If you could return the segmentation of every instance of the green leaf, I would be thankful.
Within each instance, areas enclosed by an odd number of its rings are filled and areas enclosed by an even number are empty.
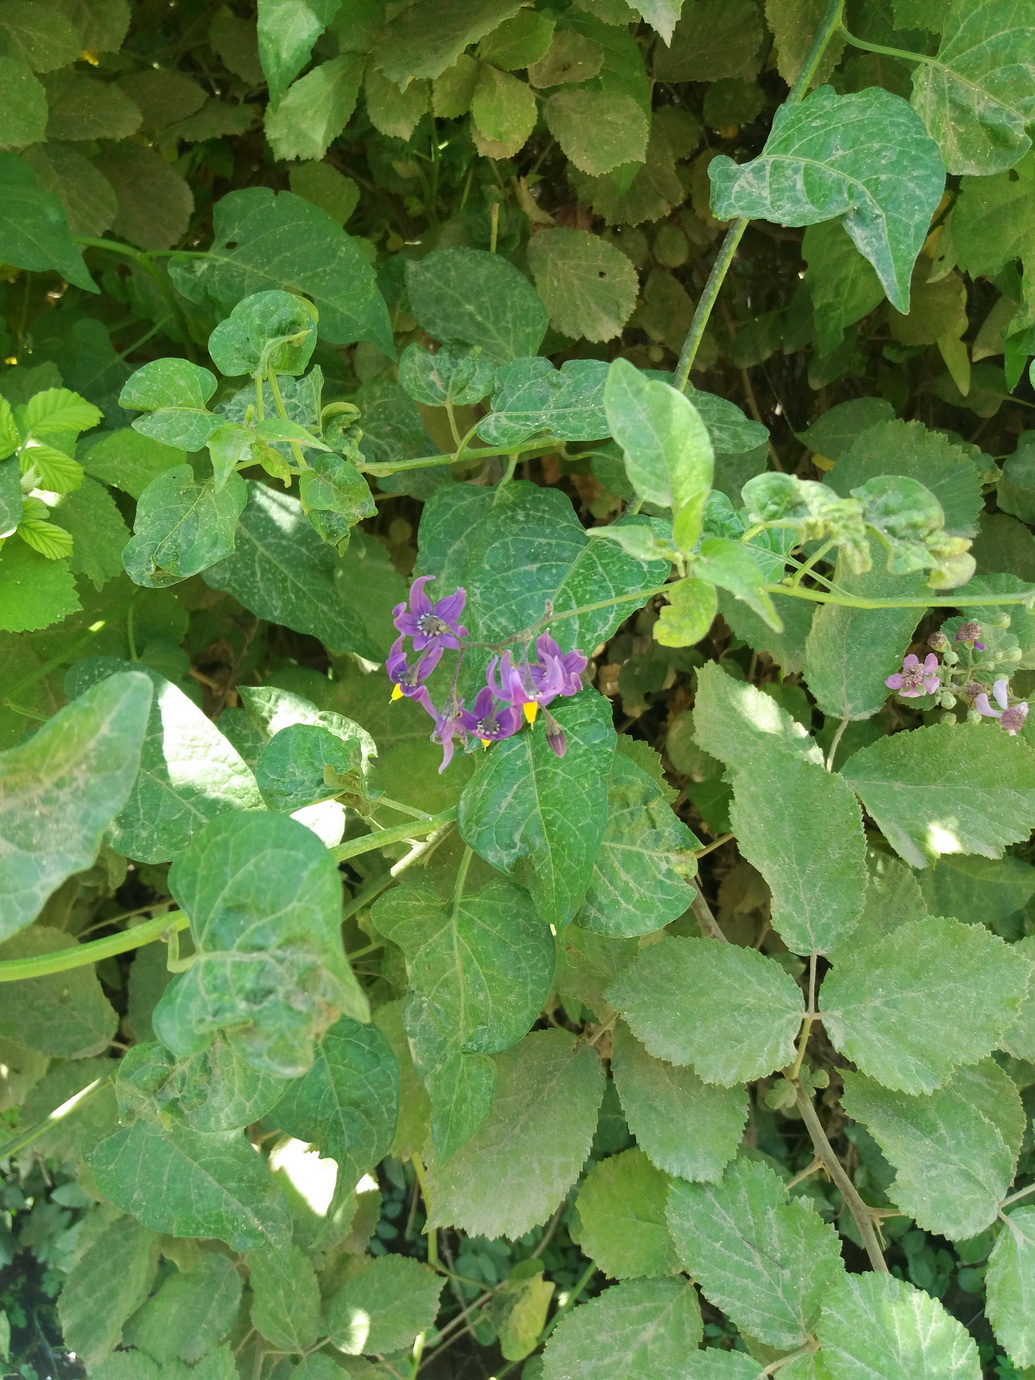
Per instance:
[[[550,45],[556,22],[555,15],[534,10],[524,9],[499,25],[480,42],[479,57],[503,70],[517,70],[529,67],[545,55]]]
[[[75,141],[99,139],[122,140],[133,134],[141,125],[141,112],[134,102],[117,86],[91,73],[72,69],[66,69],[48,74],[44,79],[49,109],[46,138]]]
[[[438,1303],[445,1281],[420,1262],[396,1254],[367,1259],[360,1270],[328,1300],[325,1314],[327,1330],[334,1345],[347,1355],[390,1352],[410,1346],[417,1334],[431,1328],[437,1315]]]
[[[635,269],[623,252],[598,236],[585,231],[570,229],[545,229],[533,237],[528,248],[529,263],[540,295],[549,311],[551,325],[566,336],[595,342],[609,340],[620,334],[633,312],[638,294],[638,281]]]
[[[162,863],[180,855],[196,832],[210,820],[226,812],[260,807],[261,801],[253,775],[234,748],[200,708],[176,686],[151,668],[141,664],[138,669],[151,681],[154,691],[140,758],[140,768],[127,800],[109,825],[107,840],[120,854],[145,862]],[[66,690],[77,701],[95,685],[133,668],[137,664],[110,657],[94,657],[75,663],[66,676]]]
[[[376,514],[377,510],[369,485],[352,460],[331,454],[316,454],[310,458],[310,469],[300,476],[299,485],[300,500],[310,522],[321,538],[336,550],[339,555],[344,555],[349,545],[353,529],[357,523]]]
[[[1035,753],[1024,739],[987,731],[988,724],[934,724],[884,738],[860,750],[847,762],[843,774],[893,848],[912,866],[922,868],[942,854],[966,852],[993,858],[1002,856],[1004,845],[1025,840],[1035,823]]]
[[[999,1341],[1015,1364],[1024,1367],[1035,1364],[1035,1332],[1031,1323],[1035,1314],[1035,1207],[1022,1206],[1009,1214],[990,1257],[985,1279],[988,1315]]]
[[[907,1375],[918,1380],[980,1380],[981,1368],[976,1344],[961,1322],[948,1314],[942,1305],[926,1292],[888,1274],[843,1275],[824,1302],[823,1313],[816,1330],[826,1371],[837,1380],[898,1380]]]
[[[17,458],[12,458],[0,464],[0,531],[9,536],[21,522],[23,513],[23,493],[21,487],[21,473]]]
[[[63,433],[75,435],[98,425],[102,419],[101,411],[78,394],[64,388],[52,388],[34,394],[25,405],[20,414],[21,421],[27,430],[42,436],[51,436]]]
[[[349,219],[359,203],[360,191],[358,184],[327,163],[309,161],[293,166],[289,171],[290,191],[330,214],[339,224],[344,225]]]
[[[399,364],[399,382],[409,396],[429,407],[452,406],[477,403],[491,390],[496,373],[493,363],[478,346],[465,348],[445,344],[434,355],[415,341],[402,352]],[[532,361],[514,361],[519,366]],[[518,440],[528,433],[522,432]]]
[[[208,340],[209,354],[219,371],[227,376],[254,375],[273,370],[280,374],[301,375],[308,366],[316,345],[317,312],[308,301],[295,294],[276,290],[256,293],[236,305],[230,315],[215,328]]]
[[[821,355],[828,355],[841,346],[847,328],[867,315],[885,300],[884,290],[871,264],[855,247],[839,221],[827,221],[807,227],[802,242],[802,255],[808,265],[804,280],[812,306],[817,347]]]
[[[688,398],[670,385],[649,379],[626,360],[620,358],[611,364],[604,392],[605,409],[611,434],[624,451],[627,474],[638,495],[649,502],[672,508],[674,540],[679,551],[690,552],[699,536],[705,500],[712,484],[714,455],[705,425]]]
[[[699,557],[692,567],[698,578],[729,591],[777,633],[783,632],[783,623],[766,588],[767,572],[763,564],[768,558],[763,552],[757,557],[746,545],[726,537],[706,537],[701,541]]]
[[[81,967],[49,976],[19,980],[4,997],[0,1012],[0,1038],[15,1039],[50,1055],[75,1059],[91,1057],[106,1049],[117,1031],[118,1017],[102,991],[93,967]],[[0,945],[0,961],[33,958],[70,947],[70,937],[61,930],[38,924],[13,936]],[[4,931],[10,933],[19,916],[5,895]],[[17,893],[13,897],[16,906],[20,898]]]
[[[765,1164],[739,1158],[730,1165],[718,1185],[673,1181],[668,1200],[668,1222],[682,1265],[696,1279],[708,1300],[728,1314],[738,1327],[764,1342],[787,1350],[802,1345],[815,1329],[824,1295],[844,1272],[838,1235],[803,1198],[788,1201],[783,1181]]]
[[[417,125],[428,110],[430,102],[430,83],[426,80],[411,81],[405,84],[398,84],[390,80],[380,71],[368,64],[365,71],[364,90],[368,118],[376,130],[390,138],[407,142],[412,136]]]
[[[715,586],[708,582],[689,577],[673,585],[666,595],[668,602],[661,607],[658,619],[652,630],[654,639],[663,647],[690,647],[701,641],[708,633],[718,610],[718,601]]]
[[[239,1309],[242,1291],[241,1278],[234,1262],[222,1254],[210,1253],[203,1256],[195,1268],[170,1274],[130,1321],[124,1332],[124,1342],[137,1347],[164,1364],[177,1360],[193,1363],[205,1356],[229,1331]]]
[[[792,953],[827,953],[849,935],[858,921],[866,882],[865,851],[862,812],[850,788],[841,777],[808,760],[792,760],[777,744],[760,746],[751,765],[736,773],[730,819],[741,853],[763,875],[771,890],[771,923]]]
[[[1028,1060],[1035,1059],[1035,990],[1029,989],[1029,993],[1024,999],[1015,1019],[1008,1028],[1000,1043],[1000,1047],[1017,1058]],[[1035,965],[1035,936],[1026,936],[1017,943],[1016,950]]]
[[[268,1244],[280,1249],[290,1240],[291,1224],[287,1203],[275,1186],[264,1163],[241,1131],[202,1135],[176,1123],[169,1126],[140,1119],[121,1127],[87,1150],[86,1158],[100,1192],[153,1230],[181,1237],[216,1237],[240,1252]]]
[[[607,1289],[598,1297],[565,1313],[548,1339],[544,1357],[542,1380],[566,1380],[587,1372],[587,1363],[591,1364],[594,1380],[674,1380],[687,1374],[686,1367],[702,1337],[703,1327],[694,1284],[681,1279],[630,1280]]]
[[[685,1179],[716,1182],[738,1149],[748,1113],[747,1093],[743,1087],[724,1088],[703,1082],[691,1068],[675,1066],[652,1056],[631,1034],[624,1022],[619,1022],[614,1034],[612,1072],[628,1125],[642,1150],[659,1169]]]
[[[62,620],[82,607],[76,592],[76,583],[68,561],[52,561],[20,542],[7,541],[0,551],[0,630],[11,632],[35,631]]]
[[[574,1203],[580,1248],[609,1276],[620,1279],[677,1274],[681,1268],[666,1224],[665,1207],[670,1179],[655,1167],[641,1149],[636,1148],[611,1156],[594,1166],[584,1180]]]
[[[1025,908],[1035,893],[1035,868],[1017,857],[1009,856],[996,860],[964,855],[947,855],[934,866],[921,872],[917,879],[930,913],[951,916],[963,921],[985,923],[998,932],[1005,921]]]
[[[65,15],[51,6],[26,3],[6,3],[0,9],[0,52],[24,62],[35,71],[48,71],[68,66],[79,59],[83,46],[76,28]]]
[[[653,1056],[680,1065],[690,1064],[705,1081],[729,1087],[764,1076],[794,1059],[794,1042],[803,1014],[802,993],[787,971],[755,950],[710,940],[669,936],[643,950],[607,992],[608,999],[625,1017],[632,1031]]]
[[[653,72],[655,79],[666,82],[702,81],[707,82],[728,78],[741,78],[753,81],[758,74],[765,33],[759,6],[752,0],[684,0],[682,15],[667,49],[657,45],[653,55]]]
[[[55,140],[37,144],[22,150],[22,157],[32,168],[41,187],[59,197],[63,201],[72,234],[99,236],[111,226],[118,212],[118,200],[114,189],[95,164],[73,145]]]
[[[58,1300],[58,1314],[66,1344],[91,1368],[108,1356],[120,1342],[125,1322],[147,1298],[158,1264],[158,1243],[154,1234],[131,1217],[120,1217],[110,1224],[81,1255],[68,1275]]]
[[[607,823],[583,907],[576,918],[581,928],[618,937],[653,933],[685,912],[694,895],[684,876],[697,870],[693,852],[699,843],[670,807],[674,795],[658,783],[636,759],[619,750],[612,759],[607,802]]]
[[[260,753],[255,770],[258,786],[269,807],[287,814],[322,800],[331,799],[348,791],[362,790],[370,758],[377,755],[374,743],[366,731],[340,716],[333,716],[342,720],[337,732],[321,724],[297,723],[278,731]]]
[[[779,706],[775,699],[747,682],[736,680],[716,663],[707,663],[697,671],[697,689],[693,713],[694,737],[701,748],[737,770],[750,770],[759,752],[771,757],[775,748],[786,757],[822,765],[822,753],[806,728]]]
[[[5,897],[0,936],[5,938],[31,922],[53,890],[68,876],[91,866],[100,848],[103,832],[129,797],[138,768],[152,692],[146,677],[137,673],[115,676],[51,718],[29,739],[0,756],[0,778],[3,782],[3,805],[0,811],[0,891]]]
[[[186,453],[182,450],[164,445],[128,427],[113,431],[106,431],[86,439],[77,450],[77,456],[88,474],[139,499],[147,485],[162,472],[186,462]]]
[[[490,445],[510,446],[540,432],[565,440],[589,440],[607,435],[608,424],[603,408],[603,389],[608,367],[600,360],[566,360],[557,371],[547,359],[538,357],[513,360],[496,370],[491,413],[479,422],[478,433]]]
[[[86,478],[75,492],[64,495],[52,510],[63,528],[71,535],[74,545],[70,566],[73,572],[86,576],[98,590],[122,573],[122,551],[129,539],[129,532],[114,500],[106,488],[92,480]]]
[[[276,108],[293,79],[309,60],[313,46],[340,8],[341,0],[258,0],[258,50],[262,68],[268,83],[271,104]]]
[[[152,1016],[156,1035],[182,1057],[203,1050],[218,1030],[227,1030],[227,1040],[253,1068],[282,1077],[300,1077],[314,1065],[315,1043],[341,1014],[369,1020],[368,1005],[342,951],[340,927],[341,886],[335,862],[315,834],[290,818],[258,810],[218,817],[199,831],[171,868],[168,885],[190,920],[197,956],[189,968],[170,982]]]
[[[455,247],[434,250],[421,260],[406,260],[406,285],[412,311],[423,330],[441,342],[458,341],[471,346],[481,345],[490,357],[501,362],[537,353],[547,327],[547,312],[536,292],[524,276],[505,259],[482,250]]]
[[[991,1059],[958,1071],[943,1086],[927,1096],[911,1096],[888,1089],[859,1074],[843,1070],[844,1088],[842,1103],[850,1117],[865,1124],[896,1171],[895,1181],[887,1190],[890,1200],[925,1230],[958,1241],[977,1235],[995,1221],[999,1205],[1013,1180],[1026,1116],[1015,1084]]]
[[[766,22],[773,35],[776,67],[788,87],[792,86],[808,53],[813,37],[820,25],[825,12],[822,0],[781,0],[766,0],[765,7]],[[843,49],[843,42],[836,35],[826,48],[819,66],[816,79],[825,82],[840,59]]]
[[[602,45],[574,28],[562,27],[554,30],[549,50],[529,68],[529,80],[536,87],[547,88],[569,83],[585,83],[596,77],[604,65],[605,54]]]
[[[515,1238],[546,1220],[576,1179],[590,1149],[605,1082],[599,1058],[590,1047],[574,1048],[571,1033],[559,1029],[533,1032],[512,1049],[495,1057],[497,1072],[496,1087],[490,1112],[476,1134],[443,1165],[429,1157],[427,1178],[430,1201],[429,1225],[454,1225],[470,1233]]]
[[[620,91],[595,90],[585,87],[557,90],[543,103],[543,116],[548,128],[571,163],[581,171],[592,176],[602,176],[625,164],[636,164],[645,162],[650,125],[636,97]]]
[[[273,1107],[285,1086],[284,1080],[269,1074],[260,1073],[247,1064],[238,1050],[217,1037],[206,1049],[184,1060],[179,1060],[162,1045],[156,1042],[135,1045],[120,1068],[120,1075],[128,1078],[131,1068],[136,1082],[148,1084],[146,1090],[168,1116],[183,1120],[193,1130],[205,1133],[240,1129],[263,1117]],[[167,974],[155,996],[160,996],[168,982]]]
[[[560,928],[570,922],[582,903],[590,883],[606,825],[607,778],[616,745],[609,702],[592,691],[556,707],[555,716],[567,738],[566,756],[558,759],[548,743],[545,730],[533,728],[496,745],[460,798],[458,825],[463,840],[493,866],[509,874],[523,861],[522,876],[543,919]]]
[[[822,983],[822,1019],[832,1042],[866,1074],[890,1089],[915,1094],[931,1092],[949,1080],[956,1066],[976,1062],[990,1053],[1013,1020],[1028,989],[1031,970],[1027,959],[983,928],[946,918],[918,918],[902,925],[876,945],[850,949]]]
[[[342,133],[356,107],[365,64],[364,54],[346,53],[322,63],[291,85],[280,104],[268,106],[264,123],[266,136],[276,158],[321,160],[331,143]]]
[[[0,111],[0,148],[8,149],[24,147],[45,140],[47,124],[47,96],[44,87],[25,62],[0,54],[0,82],[4,95],[3,107]]]
[[[302,1353],[311,1348],[321,1334],[320,1286],[310,1258],[294,1243],[280,1250],[265,1249],[253,1252],[248,1255],[249,1283],[252,1295],[250,1310],[251,1323],[271,1346],[287,1352]]]
[[[543,1263],[534,1259],[516,1263],[506,1280],[499,1289],[491,1305],[490,1318],[499,1335],[500,1350],[507,1360],[521,1360],[535,1349],[544,1327],[555,1287],[554,1282],[543,1278]]]
[[[944,171],[938,150],[916,115],[901,98],[874,86],[857,94],[838,96],[828,87],[821,87],[796,105],[780,106],[761,156],[739,167],[723,154],[711,161],[712,209],[718,218],[759,217],[782,225],[805,226],[839,217],[859,250],[872,263],[892,304],[904,313],[908,312],[910,276],[944,187]]]
[[[507,883],[493,883],[477,894],[442,902],[436,895],[407,887],[395,890],[377,904],[371,917],[376,928],[404,951],[410,984],[403,1015],[416,1067],[432,1100],[432,1133],[439,1158],[444,1162],[475,1133],[490,1108],[497,1068],[488,1055],[508,1049],[529,1032],[544,1004],[554,975],[555,956],[553,938],[523,890]]]
[[[397,14],[383,27],[377,39],[376,60],[378,66],[389,79],[401,85],[416,77],[437,77],[454,63],[464,49],[491,32],[504,21],[512,17],[520,7],[521,0],[438,0],[433,6],[419,5]]]
[[[83,476],[82,467],[62,450],[36,441],[30,437],[20,454],[19,462],[24,474],[33,473],[32,485],[59,493],[69,493],[80,486]]]
[[[537,116],[537,105],[534,93],[527,83],[486,63],[481,63],[471,101],[471,112],[478,132],[492,143],[502,145],[503,156],[510,156],[521,149],[533,131]]]
[[[211,302],[225,315],[241,300],[255,292],[276,288],[296,291],[310,297],[319,313],[321,339],[338,345],[367,339],[392,358],[395,349],[387,310],[372,269],[349,236],[329,214],[290,192],[273,193],[270,189],[257,187],[231,192],[215,204],[212,248],[203,256],[170,263],[170,272],[175,284],[191,302]]]
[[[334,652],[355,651],[374,660],[382,659],[376,644],[372,644],[358,612],[341,600],[334,585],[335,555],[312,528],[298,500],[261,483],[248,481],[248,501],[236,528],[234,554],[203,570],[205,581],[211,588],[228,591],[257,616],[319,638]]]
[[[377,1165],[391,1149],[400,1105],[400,1073],[387,1038],[376,1028],[342,1016],[318,1041],[316,1059],[309,1071],[289,1086],[272,1113],[275,1122],[284,1132],[313,1145],[338,1164],[342,1184],[349,1187]]]
[[[134,429],[157,441],[189,451],[200,450],[221,421],[204,407],[217,389],[217,380],[210,371],[180,358],[165,358],[153,361],[137,369],[124,386],[119,397],[119,405],[128,409],[147,410],[151,415],[134,419]]]
[[[1035,117],[1035,24],[1027,7],[1012,0],[984,0],[976,6],[969,0],[954,0],[946,9],[937,58],[924,60],[914,71],[912,103],[939,144],[949,173],[989,175],[1013,167],[1032,145],[1025,128]]]
[[[182,72],[150,67],[121,76],[118,86],[137,105],[143,118],[143,128],[150,132],[161,132],[195,114],[205,104],[206,94],[200,83]]]
[[[72,239],[63,205],[58,197],[41,186],[29,164],[12,154],[0,152],[0,257],[9,264],[34,271],[58,270],[71,284],[96,293],[97,287],[87,270],[81,252]]]
[[[235,549],[239,523],[249,495],[245,483],[238,475],[230,475],[220,490],[211,479],[198,483],[190,466],[184,463],[165,470],[147,485],[139,500],[134,521],[134,534],[121,555],[126,572],[136,584],[148,588],[162,588],[214,567]]]
[[[141,248],[153,252],[171,248],[186,236],[194,207],[193,194],[185,178],[158,150],[130,140],[108,144],[94,160],[96,166],[117,195],[118,211],[111,228],[115,233]]]

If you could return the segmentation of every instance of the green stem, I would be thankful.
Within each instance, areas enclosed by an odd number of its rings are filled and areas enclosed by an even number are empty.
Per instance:
[[[856,597],[840,591],[816,591],[797,588],[784,584],[769,583],[765,587],[769,593],[808,600],[812,602],[866,610],[884,608],[951,608],[1021,604],[1031,601],[1035,592],[991,595],[970,595],[962,599],[957,596],[933,596],[924,600],[887,598],[881,599]]]
[[[868,52],[888,56],[906,61],[932,65],[941,65],[935,57],[889,46],[873,43],[857,38],[848,31],[842,22],[840,26],[840,35],[846,42],[855,47]]]
[[[422,819],[404,823],[347,841],[330,850],[333,857],[340,862],[388,845],[409,840],[435,831],[443,825],[455,821],[457,811],[455,806],[447,810]]]
[[[674,386],[682,391],[686,390],[691,370],[725,277],[731,266],[741,239],[749,223],[747,217],[738,217],[730,223],[698,303],[678,360],[673,380]],[[787,105],[798,103],[804,96],[819,66],[826,48],[840,25],[844,0],[830,0],[827,11],[786,101]]]
[[[1003,1200],[999,1205],[1001,1209],[1035,1192],[1035,1181],[1033,1183],[1009,1196]]]
[[[78,944],[31,958],[7,960],[0,963],[0,982],[5,982],[37,978],[86,966],[157,940],[168,934],[188,927],[190,919],[181,911],[173,911],[116,934],[83,944]]]
[[[358,469],[375,475],[390,474],[398,471],[433,467],[457,463],[462,453],[462,449],[455,454],[441,454],[397,462],[373,463],[358,463]],[[519,446],[492,448],[480,448],[463,456],[465,460],[478,460],[500,456],[547,454],[562,448],[565,443],[557,439],[547,438],[524,443]],[[464,438],[464,447],[469,438]]]
[[[150,276],[170,310],[183,338],[183,345],[189,361],[196,362],[194,346],[187,317],[171,283],[162,273],[147,253],[108,239],[79,236],[72,236],[75,242],[84,247],[101,249],[130,259]]]
[[[267,371],[267,376],[278,414],[282,420],[290,421],[279,385],[275,369],[271,368]],[[302,472],[310,467],[304,457],[300,444],[292,439],[288,443],[295,458],[296,464]]]
[[[73,1112],[99,1095],[109,1084],[111,1080],[106,1077],[96,1079],[64,1102],[43,1120],[22,1131],[13,1139],[0,1146],[0,1161],[8,1159],[34,1143]]]

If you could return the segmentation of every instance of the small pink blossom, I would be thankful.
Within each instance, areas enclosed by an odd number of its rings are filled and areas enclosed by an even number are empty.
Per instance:
[[[1011,737],[1022,730],[1028,713],[1028,704],[1024,702],[1009,706],[1007,689],[1008,683],[1005,677],[995,681],[991,691],[1000,709],[996,709],[991,706],[987,693],[978,694],[974,701],[974,709],[982,716],[999,718],[1001,726]]]
[[[887,687],[896,691],[904,697],[915,698],[927,693],[934,693],[941,684],[938,658],[933,653],[929,653],[922,664],[916,654],[910,653],[904,657],[901,671],[886,678],[885,683]]]

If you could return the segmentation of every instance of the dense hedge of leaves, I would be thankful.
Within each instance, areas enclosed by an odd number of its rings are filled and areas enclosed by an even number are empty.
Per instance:
[[[1035,1376],[1035,715],[1035,396],[1028,367],[1035,352],[1035,10],[1023,0],[542,0],[0,0],[0,1264],[0,1365],[24,1380],[356,1380],[510,1376],[524,1380],[971,1380]]]

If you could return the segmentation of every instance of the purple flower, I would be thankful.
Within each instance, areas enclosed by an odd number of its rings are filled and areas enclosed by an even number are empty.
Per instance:
[[[466,602],[466,591],[461,588],[433,604],[424,591],[426,585],[435,577],[423,576],[415,579],[410,589],[409,610],[404,602],[393,609],[394,626],[402,635],[412,637],[414,650],[420,652],[430,647],[459,650],[460,639],[467,636],[467,630],[457,622]]]
[[[451,696],[449,703],[443,713],[435,715],[435,726],[431,736],[432,740],[443,748],[443,758],[438,770],[439,774],[443,773],[451,762],[454,751],[454,738],[458,737],[466,745],[466,734],[463,718],[462,702]]]
[[[492,658],[487,669],[487,683],[497,697],[519,706],[528,722],[534,722],[539,709],[546,706],[559,696],[575,695],[582,688],[581,675],[587,664],[586,656],[578,652],[564,654],[549,634],[542,634],[535,645],[542,662],[524,660],[520,665],[515,664],[508,650],[500,659]]]
[[[487,685],[479,690],[472,710],[461,709],[460,714],[461,725],[467,733],[474,735],[487,747],[490,743],[512,736],[519,731],[522,721],[521,711],[510,703],[498,704],[491,688]]]
[[[422,683],[435,669],[442,657],[443,649],[440,645],[429,647],[411,666],[403,649],[404,637],[400,636],[393,645],[385,663],[386,671],[394,687],[391,697],[393,701],[404,696],[415,700],[431,714],[436,714],[428,690]]]
[[[960,624],[955,635],[955,641],[980,651],[986,650],[985,644],[980,641],[981,633],[981,625],[973,621],[966,621]]]
[[[1010,706],[1008,701],[1007,680],[1004,676],[993,683],[992,693],[1000,709],[994,709],[989,702],[987,693],[978,694],[974,700],[974,709],[982,716],[998,718],[1003,729],[1012,736],[1022,730],[1028,713],[1028,704],[1023,702]]]
[[[566,750],[566,735],[560,724],[549,711],[544,710],[544,717],[546,728],[546,740],[553,753],[559,758],[564,757]]]
[[[886,678],[885,684],[889,688],[897,691],[904,697],[912,698],[936,691],[941,684],[938,659],[933,653],[929,653],[922,664],[915,654],[910,653],[904,657],[901,671]]]
[[[582,689],[581,673],[585,671],[588,663],[587,658],[579,651],[564,654],[552,637],[544,633],[537,639],[536,650],[546,672],[546,681],[559,687],[557,693],[567,697],[576,694]]]

